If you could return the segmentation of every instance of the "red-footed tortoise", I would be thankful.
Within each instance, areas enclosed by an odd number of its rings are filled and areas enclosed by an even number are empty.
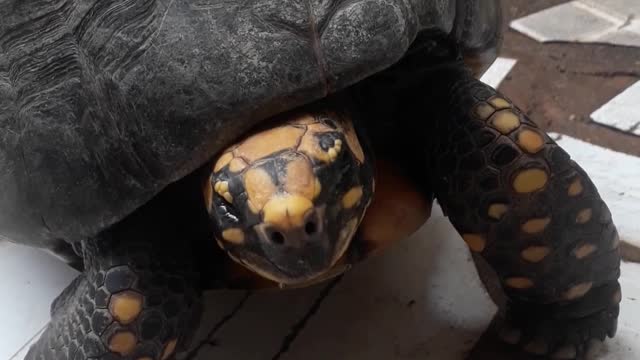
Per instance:
[[[27,354],[27,359],[169,359],[186,346],[199,318],[202,289],[229,287],[303,286],[331,277],[377,249],[414,231],[427,219],[432,199],[436,198],[473,253],[495,273],[508,299],[497,321],[505,347],[564,360],[583,357],[589,343],[615,334],[620,299],[618,238],[611,215],[586,173],[506,97],[476,79],[498,54],[502,28],[499,0],[218,1],[214,0],[5,0],[0,8],[0,235],[18,243],[50,250],[83,272],[52,304],[52,321]]]

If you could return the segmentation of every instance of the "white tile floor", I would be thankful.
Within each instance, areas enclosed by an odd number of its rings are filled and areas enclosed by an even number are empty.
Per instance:
[[[425,359],[460,359],[490,322],[495,308],[482,288],[465,245],[457,239],[451,224],[436,211],[433,220],[414,236],[399,243],[383,256],[372,259],[354,268],[339,284],[323,302],[320,308],[282,359],[287,360],[307,359],[311,360],[332,358],[341,359]],[[270,359],[277,353],[285,337],[319,297],[325,284],[300,291],[255,294],[236,316],[213,337],[219,346],[204,346],[196,359],[231,359],[254,360]],[[212,293],[208,308],[215,309],[222,296],[218,293]],[[252,339],[251,346],[247,346],[246,339]]]
[[[0,334],[0,359],[9,359],[15,354],[46,325],[49,317],[49,302],[61,292],[75,276],[76,272],[46,253],[32,249],[14,245],[3,240],[0,244],[0,283],[5,288],[0,293]]]
[[[386,253],[355,268],[335,287],[281,359],[286,360],[334,358],[359,360],[422,359],[461,360],[487,326],[496,309],[481,286],[465,246],[446,219],[436,210],[430,222],[411,238],[399,243]],[[219,359],[255,360],[269,359],[280,350],[284,339],[318,300],[326,284],[310,288],[284,292],[270,292],[252,295],[233,318],[210,337],[208,330],[243,301],[245,292],[212,292],[207,294],[207,309],[197,340],[204,340],[196,360]],[[22,359],[26,345],[46,323],[50,303],[75,273],[44,253],[0,242],[0,281],[7,290],[0,293],[0,348],[0,359]],[[636,220],[640,205],[640,191],[637,183],[640,159],[608,151],[565,136],[559,142],[585,167],[610,203],[616,223],[628,240],[640,234]],[[640,265],[624,264],[622,274],[624,294],[619,333],[594,359],[625,360],[640,358]],[[507,71],[493,68],[485,80],[497,85]],[[510,66],[507,60],[499,62],[497,66]]]

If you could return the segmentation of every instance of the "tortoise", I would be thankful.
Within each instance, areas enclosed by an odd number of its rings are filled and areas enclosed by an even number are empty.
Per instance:
[[[481,268],[492,270],[506,299],[495,321],[506,350],[563,359],[583,358],[591,342],[615,336],[621,296],[619,239],[609,211],[587,173],[507,97],[478,80],[499,53],[502,33],[501,3],[497,0],[245,1],[187,0],[7,0],[0,9],[0,122],[2,129],[0,152],[0,234],[11,241],[51,252],[82,272],[51,304],[51,321],[25,359],[170,359],[187,346],[200,316],[202,290],[217,288],[303,287],[340,275],[352,265],[414,231],[428,219],[433,200],[437,200]]]

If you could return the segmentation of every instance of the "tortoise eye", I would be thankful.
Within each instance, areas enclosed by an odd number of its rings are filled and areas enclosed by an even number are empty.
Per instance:
[[[322,150],[327,151],[335,146],[335,142],[337,137],[337,135],[333,133],[323,133],[325,134],[321,134],[317,135],[318,137],[319,144]]]

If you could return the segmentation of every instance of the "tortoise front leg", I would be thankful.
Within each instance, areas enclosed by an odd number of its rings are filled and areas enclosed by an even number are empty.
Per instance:
[[[500,335],[505,342],[519,347],[530,353],[561,359],[583,358],[591,340],[601,340],[615,335],[621,295],[619,283],[620,261],[617,232],[609,210],[585,171],[561,148],[508,99],[474,78],[460,66],[438,70],[411,101],[404,119],[420,119],[409,124],[415,132],[427,133],[432,146],[425,155],[433,175],[433,186],[438,200],[453,224],[473,253],[484,259],[497,274],[507,298],[504,321],[500,321]]]
[[[178,350],[185,347],[191,334],[198,326],[201,296],[193,251],[193,237],[199,236],[188,225],[188,216],[181,216],[179,209],[168,207],[173,202],[157,201],[96,237],[88,239],[81,244],[86,271],[70,285],[52,305],[52,319],[42,336],[31,348],[25,359],[29,360],[114,359],[143,359],[164,360],[173,358]]]

